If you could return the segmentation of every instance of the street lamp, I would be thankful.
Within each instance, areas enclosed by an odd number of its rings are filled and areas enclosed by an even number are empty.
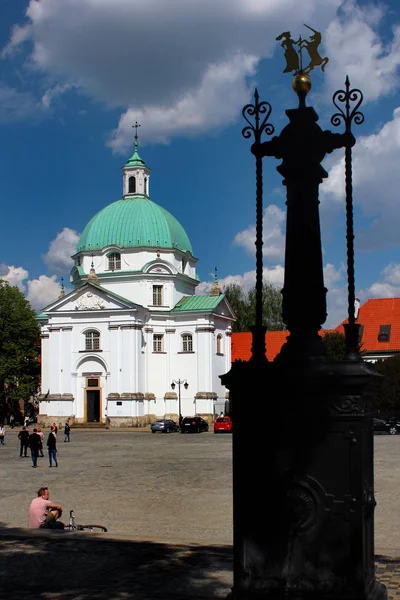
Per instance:
[[[186,390],[187,389],[189,385],[186,379],[180,380],[182,379],[177,379],[179,380],[173,380],[171,384],[172,391],[173,390],[174,390],[176,386],[177,383],[178,387],[178,405],[179,415],[178,417],[180,420],[181,416],[181,385],[183,384]]]

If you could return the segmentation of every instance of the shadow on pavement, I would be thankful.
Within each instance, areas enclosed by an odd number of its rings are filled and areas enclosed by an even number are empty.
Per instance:
[[[149,598],[226,597],[232,586],[232,546],[173,545],[146,541],[131,541],[110,539],[101,534],[89,534],[80,532],[35,531],[8,528],[0,523],[0,571],[2,596],[10,600],[45,599],[56,598],[64,600],[78,599],[83,600],[95,599],[102,600],[134,598],[139,600]]]

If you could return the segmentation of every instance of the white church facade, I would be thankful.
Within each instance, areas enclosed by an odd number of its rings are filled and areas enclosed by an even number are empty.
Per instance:
[[[44,308],[38,318],[41,326],[42,352],[42,370],[39,418],[43,423],[61,422],[70,416],[77,423],[108,423],[112,426],[142,426],[157,417],[178,418],[180,413],[184,416],[199,415],[209,419],[224,408],[227,391],[218,377],[229,371],[231,364],[231,326],[235,316],[228,302],[215,283],[210,295],[195,295],[199,279],[196,273],[196,261],[188,235],[174,216],[151,200],[149,194],[150,170],[138,154],[138,142],[136,136],[134,153],[123,168],[123,198],[101,209],[86,226],[79,240],[71,273],[71,281],[75,289]]]

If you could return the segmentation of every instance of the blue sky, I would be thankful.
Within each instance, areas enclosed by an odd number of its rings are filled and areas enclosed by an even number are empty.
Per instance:
[[[325,73],[312,71],[313,88],[306,101],[318,111],[322,128],[331,128],[330,117],[335,111],[331,101],[332,93],[343,86],[348,73],[352,86],[363,89],[365,124],[353,128],[358,140],[354,152],[354,201],[356,241],[356,293],[363,303],[367,298],[400,296],[400,217],[398,193],[400,181],[400,13],[397,2],[325,0],[148,0],[3,0],[0,27],[1,74],[0,79],[0,175],[4,224],[0,236],[0,276],[21,288],[37,311],[59,295],[61,276],[67,283],[78,236],[95,212],[121,197],[121,167],[133,151],[133,122],[139,121],[140,154],[152,170],[150,197],[177,217],[191,239],[201,281],[200,292],[207,292],[216,265],[221,285],[235,281],[248,288],[254,285],[255,186],[254,161],[241,131],[245,124],[240,109],[250,101],[256,85],[262,100],[268,100],[274,109],[270,118],[278,134],[287,123],[284,109],[297,107],[297,99],[291,88],[291,74],[284,74],[283,50],[274,39],[283,31],[291,30],[293,38],[309,36],[304,22],[322,32],[321,54],[330,57]],[[328,292],[328,326],[335,326],[347,314],[343,153],[340,149],[323,161],[329,176],[320,189],[325,281]],[[264,159],[264,277],[281,288],[283,281],[285,222],[285,196],[275,159]],[[304,292],[307,288],[307,260],[304,256]]]

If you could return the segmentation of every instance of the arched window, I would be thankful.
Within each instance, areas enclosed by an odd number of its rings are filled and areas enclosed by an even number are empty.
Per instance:
[[[99,350],[100,348],[100,333],[97,331],[87,331],[85,334],[85,350],[88,351]]]
[[[144,177],[144,193],[146,196],[148,192],[147,191],[147,185],[148,181],[147,177]]]
[[[183,334],[182,337],[182,352],[193,352],[193,342],[192,335],[190,334]]]
[[[121,269],[121,257],[120,253],[113,253],[108,256],[108,269],[112,271]]]
[[[136,193],[136,180],[135,176],[130,176],[129,178],[129,182],[128,193]]]
[[[220,334],[217,335],[216,344],[216,353],[219,354],[223,354],[222,341],[222,335]]]

